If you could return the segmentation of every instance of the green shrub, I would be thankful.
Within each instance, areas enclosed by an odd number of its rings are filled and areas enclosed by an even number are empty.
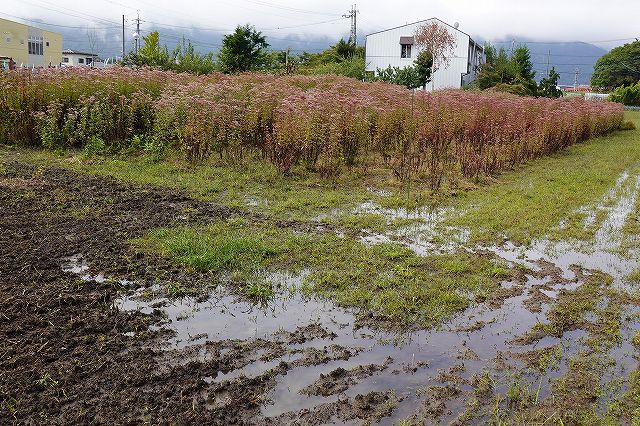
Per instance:
[[[102,154],[105,152],[106,147],[105,143],[103,139],[99,137],[94,135],[85,143],[83,150],[83,154],[87,157],[91,157]]]
[[[627,106],[640,106],[640,81],[633,85],[627,86],[623,86],[618,88],[610,95],[609,100],[615,102],[621,103]]]

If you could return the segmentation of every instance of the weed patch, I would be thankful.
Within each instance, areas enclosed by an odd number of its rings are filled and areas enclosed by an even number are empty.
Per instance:
[[[308,268],[310,272],[303,283],[306,291],[321,296],[330,297],[341,305],[359,309],[361,319],[374,318],[379,321],[411,327],[436,325],[464,309],[476,300],[483,300],[497,287],[496,270],[503,276],[507,273],[503,265],[485,257],[463,253],[425,257],[416,256],[411,250],[397,244],[383,244],[368,246],[350,238],[343,238],[328,234],[306,234],[280,229],[270,224],[253,224],[240,220],[232,220],[197,228],[159,229],[134,242],[140,249],[158,252],[189,268],[202,272],[226,272],[247,282],[243,291],[246,296],[259,302],[268,301],[274,290],[262,281],[255,282],[255,277],[261,270],[286,270],[297,272]]]

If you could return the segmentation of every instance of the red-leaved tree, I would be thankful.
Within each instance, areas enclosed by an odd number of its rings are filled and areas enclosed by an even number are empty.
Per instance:
[[[433,59],[432,72],[433,77],[437,70],[443,67],[447,67],[454,52],[456,45],[456,39],[454,35],[449,32],[449,30],[434,20],[417,28],[414,36],[415,44],[422,49],[431,53]],[[432,84],[434,80],[432,77]]]

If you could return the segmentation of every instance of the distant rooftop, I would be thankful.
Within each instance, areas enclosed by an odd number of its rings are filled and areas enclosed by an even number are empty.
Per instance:
[[[73,54],[78,55],[93,56],[97,57],[98,55],[95,53],[90,53],[86,52],[76,51],[70,49],[66,49],[61,52],[64,54]]]

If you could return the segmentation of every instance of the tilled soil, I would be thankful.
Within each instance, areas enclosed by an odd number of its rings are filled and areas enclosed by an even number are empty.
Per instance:
[[[193,200],[178,191],[121,184],[110,178],[94,177],[55,168],[40,168],[9,160],[0,174],[0,359],[0,424],[139,424],[204,424],[287,423],[304,419],[304,423],[322,423],[334,418],[349,420],[384,416],[387,395],[374,393],[270,420],[259,419],[261,398],[274,384],[273,373],[212,384],[202,378],[235,369],[250,361],[247,354],[259,348],[275,359],[287,350],[286,345],[302,341],[313,333],[327,334],[326,330],[305,330],[281,336],[281,341],[255,341],[250,345],[232,341],[208,343],[207,358],[183,362],[184,351],[167,351],[161,347],[171,330],[149,326],[161,324],[164,315],[158,310],[148,314],[121,311],[113,308],[123,284],[108,280],[100,282],[81,280],[78,276],[61,270],[64,259],[78,255],[91,260],[91,268],[111,277],[125,277],[147,287],[161,280],[204,281],[211,277],[190,274],[161,259],[133,252],[127,242],[153,228],[189,223],[203,223],[242,214],[229,208]],[[357,351],[336,346],[319,353],[306,350],[296,362],[280,364],[277,369],[283,374],[295,364],[315,365],[350,356]],[[384,408],[372,410],[372,404]]]

